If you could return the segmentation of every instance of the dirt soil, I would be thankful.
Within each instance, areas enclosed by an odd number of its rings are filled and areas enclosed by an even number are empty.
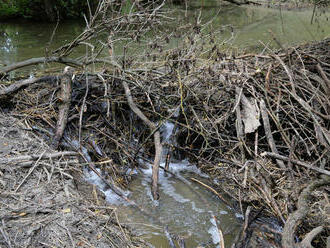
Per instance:
[[[82,169],[75,156],[60,156],[52,158],[47,158],[47,154],[55,154],[45,142],[24,128],[24,124],[15,118],[4,114],[0,114],[0,238],[0,247],[138,247],[147,247],[147,245],[133,236],[127,228],[119,223],[116,214],[117,209],[106,204],[102,195],[94,188],[82,179]],[[33,160],[25,155],[38,155]]]

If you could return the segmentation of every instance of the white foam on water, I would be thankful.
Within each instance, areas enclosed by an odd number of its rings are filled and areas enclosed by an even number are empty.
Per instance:
[[[84,172],[87,183],[88,182],[95,185],[102,191],[104,190],[105,184],[102,180],[94,171],[87,169],[85,169]],[[101,172],[99,168],[96,169],[100,174]]]
[[[162,134],[163,142],[168,142],[173,132],[173,130],[175,125],[173,123],[166,121],[162,126],[160,129],[160,130]]]
[[[229,213],[228,212],[224,210],[221,210],[220,213],[221,215],[225,215]]]
[[[243,215],[239,213],[235,213],[236,218],[243,219],[244,219],[244,216]]]
[[[126,175],[137,175],[138,173],[138,171],[134,168],[135,169],[130,168],[126,171]]]
[[[173,198],[178,202],[182,203],[189,202],[190,200],[185,198],[176,192],[175,188],[173,186],[169,180],[164,177],[162,181],[161,182],[161,187],[160,187],[164,193]]]
[[[200,208],[196,207],[196,203],[193,201],[191,202],[192,208],[193,210],[199,213],[203,213],[206,211]]]
[[[106,190],[107,186],[103,181],[95,172],[91,170],[85,169],[84,172],[86,181],[97,186],[97,187],[105,196],[107,202],[114,205],[128,205],[128,202],[127,202],[121,197],[113,191],[111,189],[107,189]],[[126,197],[128,196],[130,192],[128,191],[123,191],[123,192]],[[101,172],[99,168],[96,169],[100,174]]]
[[[121,197],[115,193],[110,189],[106,190],[102,192],[104,193],[106,197],[106,201],[111,204],[114,205],[129,205],[129,203],[127,202]],[[125,191],[125,194],[126,196],[130,193]]]
[[[215,221],[214,218],[211,218],[210,221],[212,225],[209,229],[208,232],[211,235],[213,244],[216,244],[214,245],[220,244],[220,237],[218,229]],[[219,245],[217,247],[217,248],[221,246]]]

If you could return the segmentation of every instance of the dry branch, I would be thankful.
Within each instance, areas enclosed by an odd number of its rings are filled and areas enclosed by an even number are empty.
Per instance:
[[[269,120],[266,106],[264,100],[261,100],[260,103],[260,109],[263,121],[263,124],[264,128],[268,143],[273,153],[278,154],[278,153],[272,133]],[[277,159],[276,161],[280,168],[285,169],[286,169],[286,167],[283,162],[283,161]]]
[[[61,57],[41,57],[37,58],[34,58],[26,60],[21,62],[15,63],[11,65],[1,68],[0,69],[0,75],[3,74],[5,74],[11,71],[22,68],[27,66],[39,64],[44,63],[49,63],[54,62],[81,67],[83,66],[83,64],[75,60],[69,58]]]
[[[302,161],[297,160],[277,154],[278,153],[275,153],[265,152],[260,155],[262,156],[268,156],[274,158],[278,160],[287,161],[293,163],[297,165],[302,166],[307,168],[318,172],[326,175],[330,176],[330,171],[323,169],[310,165],[309,164]]]
[[[130,107],[135,114],[142,120],[146,123],[146,125],[150,128],[151,132],[154,132],[155,155],[154,161],[152,169],[152,195],[155,200],[159,199],[158,188],[159,167],[162,151],[162,146],[160,140],[160,133],[157,129],[157,126],[144,115],[134,102],[129,88],[127,83],[126,83],[123,79],[122,84],[125,90],[126,97]]]
[[[38,155],[24,155],[12,157],[4,158],[0,158],[0,163],[16,163],[25,161],[36,160],[40,158],[42,159],[47,158],[47,159],[51,158],[55,158],[65,156],[75,156],[80,155],[76,152],[72,151],[62,151],[64,152],[46,153]]]
[[[53,139],[52,146],[53,149],[57,149],[60,141],[62,137],[67,123],[69,111],[70,103],[71,105],[72,84],[72,72],[71,68],[66,67],[64,70],[64,74],[61,78],[60,87],[61,85],[61,90],[59,100],[59,109],[55,135]]]
[[[43,82],[53,82],[57,80],[59,78],[56,76],[43,76],[45,77],[33,78],[25,79],[14,83],[3,89],[0,89],[0,97],[1,97],[14,93],[23,87],[33,84]]]
[[[326,175],[325,179],[319,180],[314,181],[305,188],[299,196],[297,206],[297,210],[289,215],[284,227],[282,237],[282,244],[284,248],[305,247],[306,243],[309,243],[307,247],[310,247],[310,243],[315,236],[319,233],[321,228],[314,229],[308,234],[306,236],[307,239],[300,244],[296,244],[295,241],[294,234],[298,224],[308,214],[309,208],[308,203],[308,199],[313,191],[318,188],[322,186],[329,185],[330,183],[330,177]]]

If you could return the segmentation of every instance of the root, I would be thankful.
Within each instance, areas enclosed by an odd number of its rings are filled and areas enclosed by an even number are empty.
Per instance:
[[[303,190],[298,199],[297,210],[290,214],[285,224],[282,236],[282,246],[285,248],[292,248],[296,247],[299,248],[308,247],[312,247],[311,242],[316,235],[320,233],[323,229],[323,227],[318,227],[309,232],[301,243],[295,243],[294,237],[295,235],[295,231],[300,221],[305,218],[309,210],[308,199],[313,191],[321,186],[330,185],[330,177],[327,176],[323,179],[314,181],[308,186]]]

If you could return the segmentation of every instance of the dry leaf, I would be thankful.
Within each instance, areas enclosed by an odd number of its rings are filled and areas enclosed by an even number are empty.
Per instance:
[[[242,117],[242,121],[244,122],[244,130],[245,134],[255,132],[260,125],[261,125],[259,121],[260,116],[260,112],[258,106],[256,102],[253,98],[248,99],[247,96],[246,98],[243,92],[241,98],[242,109],[241,113]]]

